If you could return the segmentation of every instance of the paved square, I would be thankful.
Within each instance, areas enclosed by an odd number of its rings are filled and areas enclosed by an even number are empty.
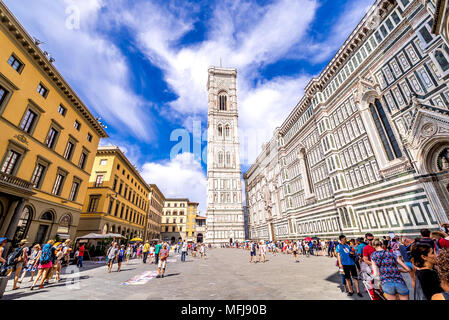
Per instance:
[[[300,263],[295,263],[291,255],[279,254],[275,256],[268,254],[266,263],[249,264],[250,255],[248,250],[226,248],[208,249],[206,259],[194,258],[189,255],[185,263],[180,261],[180,255],[172,255],[167,265],[166,277],[162,279],[155,278],[156,265],[143,264],[141,260],[132,260],[127,264],[123,263],[121,273],[116,273],[117,265],[114,265],[113,272],[108,274],[105,263],[85,263],[86,267],[72,280],[73,275],[64,274],[60,283],[48,285],[42,289],[29,290],[29,278],[25,278],[21,289],[12,292],[12,281],[9,282],[3,299],[87,299],[91,300],[100,299],[134,300],[177,299],[211,300],[218,299],[253,299],[257,300],[286,299],[317,299],[322,300],[349,299],[353,300],[368,299],[367,293],[362,299],[356,296],[348,297],[339,289],[340,277],[335,263],[336,259],[320,256],[300,257]]]

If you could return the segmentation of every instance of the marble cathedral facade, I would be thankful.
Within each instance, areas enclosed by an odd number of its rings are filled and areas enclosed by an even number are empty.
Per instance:
[[[208,81],[207,85],[208,95],[208,132],[207,161],[207,230],[205,242],[215,244],[229,243],[231,241],[243,241],[245,237],[244,218],[242,198],[239,138],[238,129],[238,114],[236,88],[237,69],[211,67],[208,71]]]
[[[449,71],[448,14],[447,0],[377,0],[323,71],[306,86],[304,95],[281,126],[276,129],[271,140],[264,145],[256,161],[244,175],[248,217],[249,239],[285,239],[310,237],[334,238],[342,233],[353,236],[371,232],[377,235],[400,234],[417,235],[422,227],[437,229],[440,223],[449,222]]]

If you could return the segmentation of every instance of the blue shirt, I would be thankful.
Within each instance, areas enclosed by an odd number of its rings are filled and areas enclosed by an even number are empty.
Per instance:
[[[340,254],[341,260],[342,265],[355,265],[355,263],[353,259],[351,258],[350,254],[352,250],[350,246],[346,244],[345,245],[341,244],[338,244],[336,250],[336,252]]]
[[[363,248],[368,244],[364,243],[360,243],[357,248],[357,253],[359,256],[363,256]]]

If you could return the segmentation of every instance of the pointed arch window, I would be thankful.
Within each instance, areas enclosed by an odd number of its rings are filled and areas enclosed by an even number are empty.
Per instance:
[[[226,165],[229,166],[230,166],[231,162],[231,159],[230,152],[227,152],[226,155]]]
[[[219,165],[222,165],[223,163],[223,153],[220,152],[218,155]]]
[[[226,125],[225,130],[225,136],[228,137],[229,137],[230,133],[230,129],[229,125]]]
[[[223,136],[223,129],[222,125],[218,125],[218,136],[221,137]]]
[[[382,143],[387,155],[388,160],[392,161],[396,158],[402,157],[402,154],[395,136],[393,132],[382,105],[378,99],[375,99],[374,105],[371,103],[369,107],[376,127],[381,139]]]
[[[224,93],[220,93],[218,97],[219,101],[219,110],[222,111],[226,111],[227,109],[227,97],[226,93],[222,92]]]
[[[449,70],[449,63],[446,57],[442,52],[441,50],[436,50],[434,56],[443,71],[444,72],[448,70]]]

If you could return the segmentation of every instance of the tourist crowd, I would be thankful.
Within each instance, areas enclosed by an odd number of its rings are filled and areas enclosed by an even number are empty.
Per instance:
[[[421,236],[414,239],[404,236],[385,236],[376,239],[372,233],[366,233],[364,238],[347,239],[345,235],[340,235],[338,239],[332,239],[324,240],[308,238],[301,240],[269,241],[246,241],[242,243],[234,242],[226,246],[250,251],[250,263],[266,262],[267,252],[273,255],[282,254],[291,254],[296,263],[300,261],[299,256],[308,257],[312,255],[319,256],[326,256],[336,259],[336,265],[341,278],[341,290],[350,297],[356,292],[358,296],[363,297],[363,287],[373,300],[407,300],[411,297],[415,300],[449,300],[449,224],[443,224],[440,231],[420,230]],[[406,276],[410,281],[407,286]]]
[[[79,268],[83,268],[83,260],[87,252],[84,242],[73,246],[71,240],[67,240],[63,242],[55,242],[55,240],[50,240],[44,244],[34,244],[30,246],[26,239],[22,240],[15,246],[6,253],[5,248],[8,242],[11,242],[6,238],[0,238],[0,277],[13,279],[13,290],[19,289],[22,282],[26,276],[30,276],[28,280],[31,284],[30,290],[34,290],[39,281],[39,288],[43,288],[52,281],[55,283],[61,281],[61,274],[63,268],[73,264]],[[116,262],[119,273],[123,262],[128,263],[130,259],[141,259],[143,263],[155,264],[158,265],[158,277],[164,277],[166,266],[166,261],[170,254],[177,253],[181,255],[181,261],[185,263],[187,255],[191,255],[205,260],[206,254],[206,245],[199,243],[188,243],[183,241],[173,244],[166,242],[159,241],[151,242],[138,242],[123,244],[113,241],[107,249],[105,255],[109,274]]]

